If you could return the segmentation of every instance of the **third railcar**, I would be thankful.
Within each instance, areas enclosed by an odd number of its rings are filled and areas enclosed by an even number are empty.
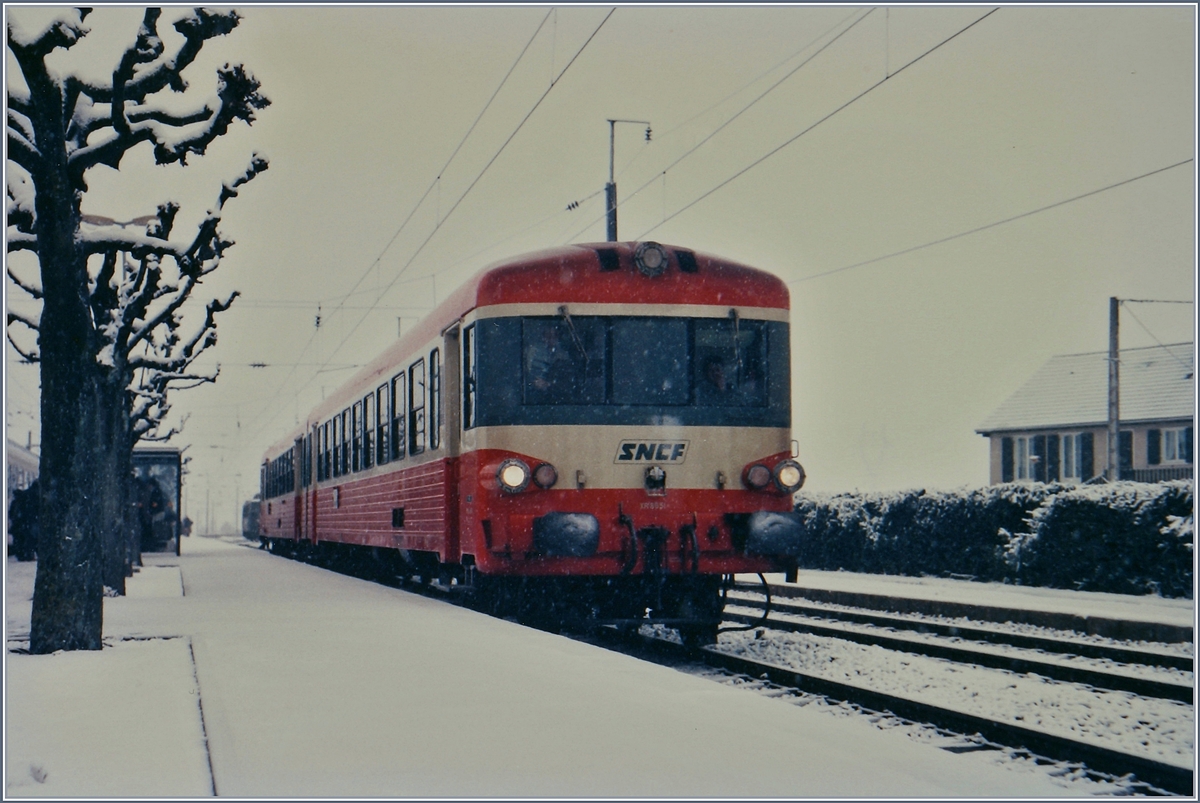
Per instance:
[[[737,573],[793,570],[803,534],[791,498],[805,478],[792,450],[787,287],[771,274],[678,247],[645,242],[573,246],[516,257],[478,274],[310,414],[303,426],[268,451],[262,468],[261,536],[271,548],[316,553],[356,546],[401,572],[450,577],[473,588],[493,611],[524,616],[626,623],[661,622],[678,626],[689,640],[713,639],[722,608],[721,578]]]

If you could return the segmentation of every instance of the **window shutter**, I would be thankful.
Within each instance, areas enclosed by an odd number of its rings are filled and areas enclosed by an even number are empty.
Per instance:
[[[1094,477],[1094,434],[1090,432],[1085,432],[1078,436],[1081,440],[1081,445],[1080,449],[1081,455],[1079,472],[1081,481],[1085,481]]]
[[[1031,455],[1037,459],[1032,461],[1033,465],[1032,479],[1037,482],[1044,482],[1046,477],[1046,462],[1045,458],[1046,448],[1046,438],[1043,434],[1030,438],[1031,448]]]
[[[1006,483],[1014,481],[1014,457],[1013,438],[1004,436],[1001,440],[1001,481]]]
[[[1161,463],[1161,446],[1162,444],[1161,431],[1157,429],[1149,429],[1147,432],[1147,461],[1148,465],[1157,465]]]
[[[1118,446],[1118,479],[1131,479],[1133,466],[1133,435],[1131,431],[1122,431],[1119,433]]]
[[[1193,463],[1193,427],[1190,426],[1185,428],[1183,438],[1183,457],[1189,465]]]
[[[1060,480],[1060,452],[1059,443],[1060,439],[1058,435],[1048,435],[1046,439],[1046,482],[1056,482]]]

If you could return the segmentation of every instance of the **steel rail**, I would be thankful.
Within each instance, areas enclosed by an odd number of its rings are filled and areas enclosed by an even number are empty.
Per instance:
[[[1107,659],[1122,663],[1153,665],[1192,671],[1195,659],[1191,656],[1128,647],[1121,647],[1043,636],[1015,633],[977,625],[961,625],[910,618],[905,615],[871,611],[867,609],[844,610],[780,600],[773,595],[772,606],[774,610],[819,618],[825,618],[942,635],[1057,653],[1071,654],[1092,658]],[[753,597],[761,596],[757,591],[739,589],[739,594]],[[752,606],[762,604],[758,599],[745,600]]]
[[[765,677],[775,683],[834,698],[918,722],[925,722],[946,730],[964,734],[979,734],[988,740],[1012,747],[1023,748],[1049,759],[1081,763],[1095,771],[1120,777],[1131,773],[1139,780],[1174,794],[1194,795],[1194,775],[1191,768],[1178,766],[1033,729],[941,707],[906,698],[810,675],[780,666],[729,655],[707,647],[701,650],[703,661],[708,665],[756,678]]]
[[[1088,685],[1103,689],[1123,691],[1143,696],[1193,703],[1195,690],[1192,685],[1150,679],[1039,660],[1029,657],[1004,655],[971,648],[963,645],[940,644],[921,639],[875,632],[868,632],[814,622],[801,622],[776,618],[763,625],[769,628],[832,637],[861,644],[877,645],[889,649],[1021,673],[1034,673],[1057,680]],[[758,617],[726,611],[723,616],[728,620],[747,623],[757,621]]]

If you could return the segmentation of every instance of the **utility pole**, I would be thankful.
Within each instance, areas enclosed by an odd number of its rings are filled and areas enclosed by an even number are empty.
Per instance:
[[[1119,314],[1120,300],[1116,297],[1110,297],[1109,312],[1108,398],[1107,413],[1107,460],[1105,477],[1110,483],[1119,479],[1118,451],[1119,427]]]
[[[646,126],[645,138],[648,143],[651,139],[651,130],[649,121],[615,119],[606,120],[610,125],[610,163],[609,180],[605,187],[607,218],[607,241],[616,242],[618,238],[617,233],[617,200],[614,169],[615,143],[615,124],[620,123],[632,123]]]

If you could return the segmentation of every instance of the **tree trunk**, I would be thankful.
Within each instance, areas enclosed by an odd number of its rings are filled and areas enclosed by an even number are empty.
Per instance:
[[[36,230],[44,296],[39,332],[41,393],[40,530],[31,626],[31,653],[42,654],[62,650],[101,649],[103,600],[101,536],[96,509],[96,443],[98,399],[97,340],[89,312],[87,259],[74,242],[80,219],[80,196],[70,181],[64,145],[64,123],[61,104],[40,104],[33,120],[44,163],[32,176],[36,194]],[[32,91],[57,94],[47,77],[26,72]]]
[[[127,515],[130,502],[129,488],[132,470],[127,383],[123,379],[125,372],[118,367],[110,370],[101,385],[103,397],[98,412],[103,424],[97,432],[97,467],[96,478],[99,485],[97,499],[101,524],[104,557],[103,584],[121,595],[125,595],[125,579],[132,574]]]

